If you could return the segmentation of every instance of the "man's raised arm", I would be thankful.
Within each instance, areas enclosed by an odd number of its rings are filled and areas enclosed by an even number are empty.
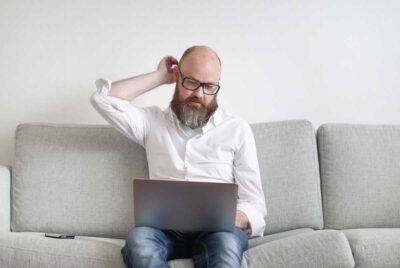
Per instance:
[[[108,96],[111,96],[126,100],[131,101],[140,95],[146,92],[164,84],[170,84],[174,82],[173,73],[173,66],[178,64],[178,61],[174,57],[170,56],[165,56],[160,62],[158,66],[156,71],[117,81],[112,82],[110,91]]]
[[[176,59],[170,56],[166,56],[159,63],[156,71],[113,82],[111,80],[101,79],[96,80],[96,85],[97,89],[91,96],[90,100],[92,105],[103,118],[118,131],[127,137],[144,147],[147,134],[151,126],[151,116],[155,110],[155,106],[144,108],[134,106],[129,103],[138,96],[163,84],[170,84],[175,81],[173,67],[178,63]]]

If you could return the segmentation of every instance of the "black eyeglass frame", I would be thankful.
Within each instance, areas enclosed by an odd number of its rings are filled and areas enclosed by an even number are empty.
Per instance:
[[[209,83],[204,83],[197,80],[193,78],[185,76],[182,73],[179,66],[178,65],[178,69],[182,79],[181,85],[186,89],[191,91],[195,91],[200,87],[202,87],[203,93],[206,95],[215,95],[219,92],[220,88],[220,86],[219,84]],[[186,87],[183,85],[185,80],[185,79],[189,79],[197,82],[198,84],[199,82],[199,86],[194,89],[190,89]],[[218,86],[218,87],[215,93],[211,94],[206,93],[204,87],[205,85],[209,85]]]

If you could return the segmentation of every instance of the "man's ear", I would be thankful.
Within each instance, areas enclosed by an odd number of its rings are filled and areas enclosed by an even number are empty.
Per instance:
[[[172,73],[174,81],[175,82],[177,82],[179,77],[179,73],[178,68],[176,65],[172,70],[173,71]]]

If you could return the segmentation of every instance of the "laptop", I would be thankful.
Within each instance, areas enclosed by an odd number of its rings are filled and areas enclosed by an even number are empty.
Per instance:
[[[165,180],[143,179],[133,179],[134,199],[134,208],[135,226],[145,226],[154,227],[160,229],[182,231],[205,231],[209,232],[222,231],[234,231],[238,188],[237,184],[233,183],[188,182],[188,181]]]

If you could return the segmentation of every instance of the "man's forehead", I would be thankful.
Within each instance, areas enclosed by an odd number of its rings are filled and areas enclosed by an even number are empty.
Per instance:
[[[218,61],[212,58],[198,57],[192,57],[188,56],[190,57],[185,58],[181,65],[180,62],[180,69],[184,75],[189,76],[197,80],[205,82],[215,82],[219,81],[220,77],[220,67]]]
[[[212,50],[208,49],[198,48],[199,49],[194,49],[188,54],[182,57],[180,64],[184,64],[188,62],[195,63],[207,63],[214,64],[220,68],[220,64],[218,56]]]

